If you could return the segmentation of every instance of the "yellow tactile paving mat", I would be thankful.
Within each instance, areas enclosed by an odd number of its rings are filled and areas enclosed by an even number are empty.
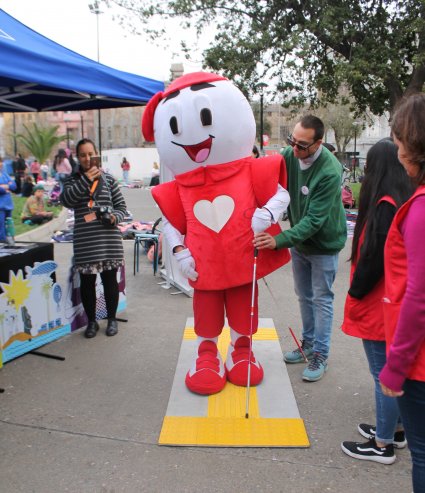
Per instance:
[[[191,393],[185,386],[184,381],[185,375],[191,365],[196,349],[196,336],[193,330],[193,319],[188,319],[186,325],[172,389],[166,415],[164,419],[159,441],[159,445],[228,447],[309,447],[309,442],[303,421],[300,417],[284,362],[277,334],[272,319],[260,319],[258,331],[254,337],[253,347],[256,357],[264,367],[265,377],[260,386],[250,388],[249,407],[249,417],[245,418],[246,408],[246,389],[227,383],[223,391],[211,396],[202,396]],[[225,360],[230,337],[229,328],[225,327],[218,344],[223,360]]]

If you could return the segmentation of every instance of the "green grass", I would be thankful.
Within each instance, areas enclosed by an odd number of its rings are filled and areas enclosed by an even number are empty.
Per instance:
[[[351,183],[349,184],[351,188],[355,201],[356,208],[358,208],[359,195],[361,186],[361,183],[357,183],[359,182],[355,183]]]
[[[31,225],[23,224],[21,218],[21,213],[27,198],[17,196],[12,194],[14,205],[14,209],[12,213],[12,217],[14,222],[15,228],[15,237],[21,234],[36,228],[39,225]],[[54,212],[54,217],[57,217],[60,213],[62,209],[62,206],[48,206],[46,200],[46,210]]]

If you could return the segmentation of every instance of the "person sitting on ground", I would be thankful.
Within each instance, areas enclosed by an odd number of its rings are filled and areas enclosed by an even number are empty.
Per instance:
[[[34,191],[34,195],[28,198],[24,206],[21,216],[22,222],[30,221],[33,224],[42,224],[45,222],[50,221],[53,217],[53,212],[46,211],[45,206],[44,191],[44,187],[41,185],[36,185],[33,190]]]
[[[28,198],[29,197],[33,194],[33,190],[35,185],[33,177],[31,175],[27,175],[24,179],[24,181],[21,188],[21,196],[24,197]]]

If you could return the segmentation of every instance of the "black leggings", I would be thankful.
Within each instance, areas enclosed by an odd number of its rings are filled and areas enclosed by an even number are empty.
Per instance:
[[[103,286],[108,319],[114,319],[116,315],[119,298],[119,292],[117,278],[117,269],[107,270],[100,273]],[[89,321],[89,322],[96,321],[96,289],[95,287],[97,274],[84,274],[80,273],[81,287],[81,297],[83,306]]]

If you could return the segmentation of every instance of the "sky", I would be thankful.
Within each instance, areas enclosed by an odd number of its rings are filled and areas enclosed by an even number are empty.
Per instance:
[[[190,32],[184,31],[175,24],[169,34],[173,39],[173,50],[178,44],[179,39],[183,36],[188,36],[192,41],[194,62],[189,62],[185,60],[183,55],[172,56],[170,49],[164,46],[160,47],[154,45],[142,37],[133,35],[116,21],[113,21],[113,12],[106,7],[100,9],[104,12],[99,15],[99,30],[100,62],[117,69],[163,81],[169,79],[170,68],[172,63],[183,63],[185,72],[201,70],[201,53],[195,50],[196,43],[195,38]],[[97,60],[97,28],[96,15],[91,13],[89,7],[90,0],[0,0],[0,8],[30,28],[60,44],[86,57]],[[208,42],[203,35],[204,43]]]

